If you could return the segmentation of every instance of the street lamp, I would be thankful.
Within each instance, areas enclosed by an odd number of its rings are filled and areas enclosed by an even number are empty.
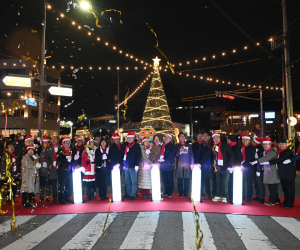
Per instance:
[[[85,1],[81,1],[79,4],[79,5],[81,8],[86,10],[91,9],[91,6],[89,2]]]

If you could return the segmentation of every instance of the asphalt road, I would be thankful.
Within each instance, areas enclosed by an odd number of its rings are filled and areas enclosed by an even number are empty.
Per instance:
[[[127,249],[180,250],[197,249],[195,240],[196,226],[192,212],[160,212],[111,213],[108,219],[104,238],[102,231],[107,213],[91,214],[78,214],[27,216],[17,216],[17,224],[23,225],[17,228],[15,232],[10,231],[9,217],[0,217],[0,248],[7,250],[36,249],[50,250],[57,249],[105,249],[109,250],[118,249]],[[201,215],[200,227],[204,234],[203,242],[201,249],[235,249],[239,250],[246,249],[264,250],[271,249],[300,249],[300,219],[277,217],[216,214],[206,213]]]

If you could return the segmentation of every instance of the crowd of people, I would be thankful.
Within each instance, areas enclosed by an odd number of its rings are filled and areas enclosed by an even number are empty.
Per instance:
[[[101,200],[107,199],[107,189],[111,182],[111,170],[116,168],[123,172],[125,177],[125,189],[122,199],[135,200],[139,188],[143,198],[151,198],[151,169],[155,164],[160,168],[164,191],[161,196],[171,198],[174,194],[174,174],[178,180],[177,195],[189,198],[190,182],[194,168],[201,168],[201,195],[207,200],[226,203],[233,198],[233,172],[235,167],[240,167],[243,173],[243,199],[248,202],[256,201],[269,206],[279,204],[286,208],[293,208],[295,199],[295,180],[296,174],[293,162],[300,159],[300,154],[294,156],[286,141],[282,139],[278,141],[278,149],[272,147],[272,142],[269,137],[263,138],[256,136],[252,138],[247,134],[240,135],[240,141],[235,135],[230,135],[225,139],[218,133],[205,132],[197,134],[197,139],[192,143],[183,132],[178,135],[179,142],[175,146],[174,139],[171,133],[166,133],[162,141],[158,135],[154,135],[151,142],[145,137],[140,138],[139,144],[134,132],[129,132],[126,137],[126,142],[121,143],[119,133],[114,133],[110,141],[96,133],[92,139],[80,137],[74,139],[64,138],[61,142],[56,135],[51,138],[44,136],[40,143],[30,135],[24,137],[20,134],[6,142],[6,149],[11,162],[10,172],[16,184],[12,188],[14,200],[18,191],[21,195],[23,207],[30,207],[35,201],[38,193],[40,203],[47,202],[66,204],[72,203],[72,174],[76,169],[82,172],[82,189],[84,201],[93,200],[97,194]],[[4,153],[1,160],[1,181],[5,182],[7,167],[7,160]],[[278,193],[278,186],[280,182],[284,195],[284,201],[281,205]],[[268,201],[265,200],[265,184],[267,184],[270,193]],[[253,185],[256,195],[253,199]]]

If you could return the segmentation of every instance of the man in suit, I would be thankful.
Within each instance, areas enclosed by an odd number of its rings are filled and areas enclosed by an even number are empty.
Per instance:
[[[255,160],[255,156],[256,150],[250,143],[250,136],[247,134],[243,134],[240,136],[242,139],[242,154],[243,160],[241,163],[243,174],[243,197],[245,197],[245,180],[247,183],[247,195],[246,193],[247,202],[251,202],[253,193],[253,189],[252,180],[254,176],[253,166],[249,163]]]
[[[161,162],[161,169],[162,177],[165,189],[164,194],[163,192],[162,196],[166,196],[170,198],[172,197],[172,193],[174,188],[174,180],[175,160],[175,145],[173,145],[172,140],[172,134],[168,132],[165,136],[164,139],[164,145],[163,143],[159,161]]]

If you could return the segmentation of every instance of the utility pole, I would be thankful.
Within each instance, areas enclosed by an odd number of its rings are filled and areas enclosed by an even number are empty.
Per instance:
[[[289,50],[288,33],[287,15],[286,4],[286,0],[282,0],[282,4],[283,22],[283,41],[284,47],[285,67],[285,75],[286,91],[287,109],[288,129],[288,135],[289,139],[294,138],[295,136],[295,132],[294,127],[290,125],[290,117],[293,116],[293,107],[292,90],[291,77],[290,56]]]
[[[260,89],[260,105],[261,121],[261,135],[263,139],[265,137],[264,124],[264,120],[263,105],[263,100],[262,89]]]
[[[287,124],[286,107],[285,89],[285,68],[284,55],[282,52],[282,109],[281,113],[283,118],[283,138],[286,139],[287,131]]]
[[[43,24],[42,31],[42,43],[41,58],[40,81],[40,85],[39,104],[38,123],[38,135],[41,139],[42,137],[42,123],[43,113],[44,93],[44,69],[45,49],[45,44],[46,24],[46,0],[44,0],[43,11],[43,21],[42,26]]]
[[[192,102],[190,102],[190,111],[191,121],[190,130],[191,142],[193,139],[193,122],[192,111],[193,105],[192,107]]]

